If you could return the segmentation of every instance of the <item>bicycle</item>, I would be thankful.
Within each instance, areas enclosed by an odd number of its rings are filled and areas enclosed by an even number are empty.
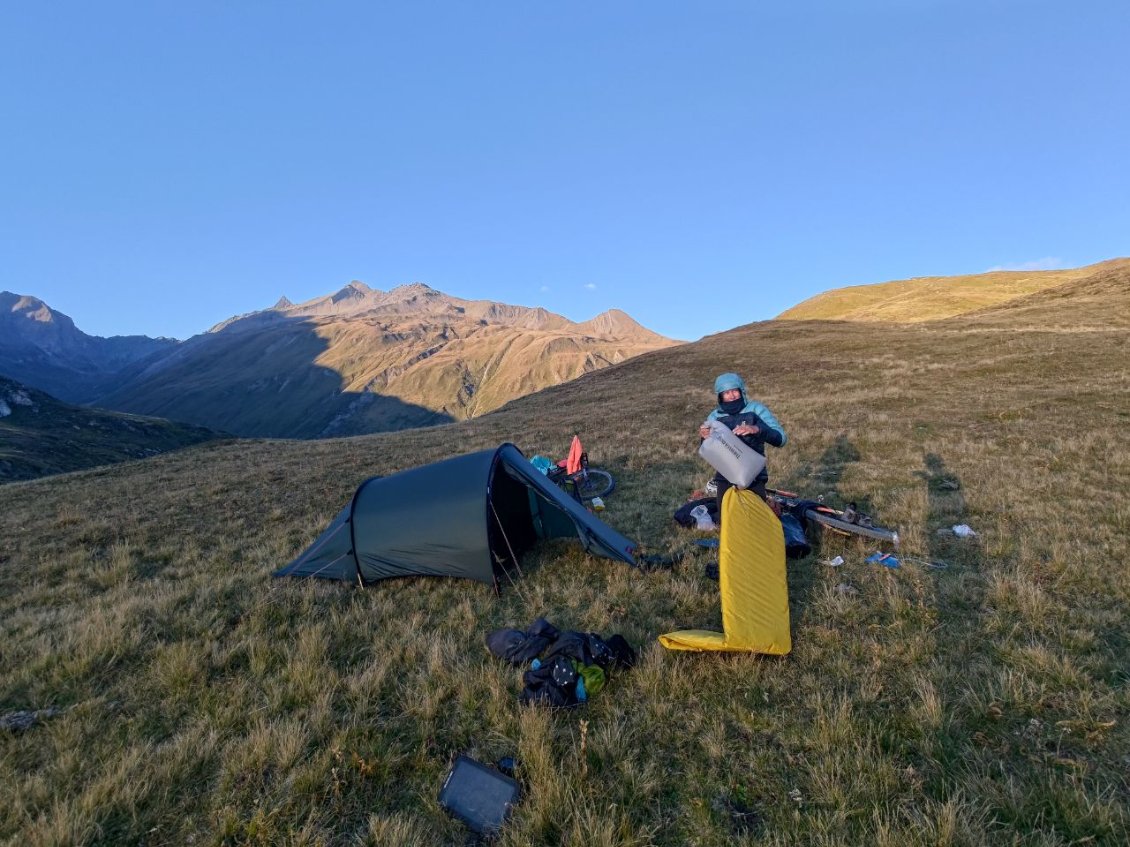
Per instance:
[[[581,469],[570,475],[563,466],[558,465],[551,468],[547,474],[548,479],[560,487],[580,502],[584,503],[598,497],[604,498],[615,489],[615,480],[610,473],[602,469],[589,466],[587,452],[581,452]]]
[[[898,531],[875,525],[871,517],[858,511],[853,502],[842,510],[837,510],[818,501],[803,499],[796,493],[767,488],[768,503],[783,512],[789,512],[804,519],[815,522],[825,528],[842,535],[854,535],[887,542],[897,547],[899,542]]]

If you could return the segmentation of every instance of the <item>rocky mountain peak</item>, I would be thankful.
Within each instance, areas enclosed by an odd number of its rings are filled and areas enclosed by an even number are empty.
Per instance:
[[[360,281],[354,280],[334,294],[331,298],[331,302],[335,303],[339,303],[343,301],[358,301],[366,298],[371,291],[369,287]]]
[[[441,292],[421,282],[415,282],[395,287],[389,293],[389,297],[397,299],[408,299],[412,297],[423,296],[427,297],[444,296]]]
[[[14,314],[18,314],[26,319],[47,323],[52,322],[57,314],[41,300],[33,296],[17,294],[3,290],[0,294],[0,310],[9,311]]]

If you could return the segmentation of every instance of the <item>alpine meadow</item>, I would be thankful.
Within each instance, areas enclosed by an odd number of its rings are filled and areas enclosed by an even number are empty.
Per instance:
[[[521,796],[496,843],[516,845],[1114,845],[1130,841],[1130,463],[1130,262],[1121,259],[953,316],[913,321],[905,304],[885,321],[844,320],[824,299],[820,318],[766,321],[651,352],[511,402],[483,417],[428,428],[316,441],[223,440],[145,459],[0,486],[0,712],[39,712],[25,731],[0,731],[0,841],[15,845],[429,845],[470,843],[467,829],[436,800],[453,756],[516,760]],[[270,578],[316,539],[365,479],[510,441],[529,455],[563,456],[574,433],[618,482],[601,517],[648,553],[677,558],[673,567],[648,569],[592,557],[571,541],[544,542],[522,560],[524,575],[494,591],[469,579],[391,579],[369,586]],[[676,526],[671,515],[713,472],[695,453],[716,374],[738,371],[788,430],[788,444],[768,453],[770,485],[859,507],[900,532],[899,569],[865,563],[875,544],[826,533],[811,556],[787,564],[793,652],[784,657],[666,652],[656,636],[681,627],[720,628],[719,587],[703,571],[717,553],[694,543],[702,534]],[[483,636],[499,627],[523,628],[542,615],[562,629],[624,634],[640,658],[579,710],[520,705],[520,671],[489,656]]]

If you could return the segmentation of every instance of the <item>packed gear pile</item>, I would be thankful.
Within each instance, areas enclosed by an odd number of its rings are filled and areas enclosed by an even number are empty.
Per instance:
[[[636,664],[636,653],[621,634],[615,634],[606,640],[594,633],[559,630],[544,618],[539,618],[524,631],[507,628],[494,631],[486,636],[486,644],[492,655],[514,665],[530,668],[524,672],[521,702],[560,707],[574,707],[603,690],[614,671],[626,670]]]

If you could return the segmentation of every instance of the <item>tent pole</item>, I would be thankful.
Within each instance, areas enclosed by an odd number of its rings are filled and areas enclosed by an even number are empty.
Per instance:
[[[493,499],[488,497],[489,502],[500,531],[503,537],[519,575],[525,578],[517,558],[505,532],[505,530],[494,506]]]

